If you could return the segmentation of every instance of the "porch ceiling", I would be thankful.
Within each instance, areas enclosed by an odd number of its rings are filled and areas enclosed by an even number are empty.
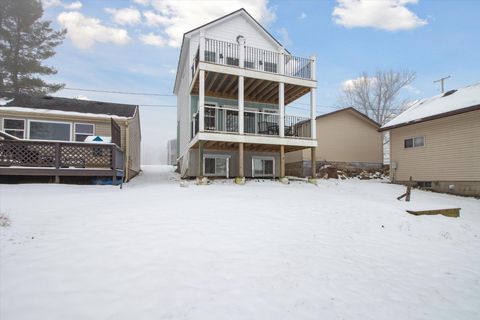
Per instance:
[[[223,98],[234,99],[238,99],[238,77],[234,75],[205,71],[205,95]],[[245,78],[244,85],[244,100],[246,101],[275,104],[278,104],[278,82],[252,78]],[[285,86],[285,105],[290,103],[310,92],[310,88],[286,83]],[[197,77],[192,88],[192,94],[198,95],[199,89],[199,82]]]
[[[204,141],[204,147],[206,150],[229,151],[239,151],[239,144],[234,142],[214,141]],[[254,144],[244,143],[244,151],[255,152],[280,152],[280,145],[260,144]],[[285,145],[284,147],[286,153],[300,150],[308,148],[303,146],[291,146]],[[198,142],[192,146],[192,149],[198,149]]]

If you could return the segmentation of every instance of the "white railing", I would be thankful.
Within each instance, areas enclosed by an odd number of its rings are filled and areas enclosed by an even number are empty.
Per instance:
[[[204,106],[204,131],[212,132],[239,133],[239,113],[238,109],[231,107],[222,107]],[[244,133],[249,134],[275,136],[280,136],[280,114],[273,112],[264,112],[249,110],[244,111]],[[287,115],[283,118],[284,124],[284,136],[289,137],[297,137],[310,138],[311,134],[310,129],[310,118]],[[192,115],[192,138],[199,132],[199,111]]]
[[[192,73],[193,75],[200,61],[231,66],[278,74],[282,74],[287,76],[314,80],[314,59],[298,57],[288,54],[266,50],[264,49],[237,44],[224,41],[206,38],[202,38],[205,42],[203,55],[196,53],[192,63]]]

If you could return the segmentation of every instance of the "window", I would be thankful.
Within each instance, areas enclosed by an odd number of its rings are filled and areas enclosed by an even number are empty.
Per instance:
[[[252,176],[255,177],[274,177],[274,158],[272,157],[253,157],[252,160]]]
[[[204,124],[205,130],[211,130],[215,131],[216,129],[216,110],[217,110],[215,105],[209,105],[205,104],[204,113],[204,119],[205,123]]]
[[[85,141],[85,140],[88,136],[92,136],[95,135],[94,132],[94,125],[92,124],[79,123],[75,123],[75,141]]]
[[[35,121],[29,121],[29,139],[51,140],[70,141],[71,125],[70,123],[51,122]]]
[[[227,58],[227,65],[230,65],[239,66],[239,60],[238,58],[228,57]]]
[[[220,176],[229,177],[229,157],[222,155],[208,155],[204,157],[204,174],[207,176]]]
[[[251,61],[244,61],[244,66],[245,68],[254,69],[255,67],[255,63]]]
[[[212,51],[205,51],[205,55],[204,57],[205,61],[210,62],[214,62],[215,64],[216,60],[216,52]]]
[[[420,147],[424,146],[424,138],[423,136],[421,137],[415,137],[413,143],[414,147]]]
[[[3,130],[7,133],[21,139],[24,139],[25,135],[25,120],[19,119],[3,119]]]
[[[275,73],[277,72],[277,65],[276,63],[266,62],[264,64],[264,71]]]
[[[424,136],[420,136],[420,137],[409,138],[404,140],[404,148],[410,148],[423,147],[425,144],[425,138]]]

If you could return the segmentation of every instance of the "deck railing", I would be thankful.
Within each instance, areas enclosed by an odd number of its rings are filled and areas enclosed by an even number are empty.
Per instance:
[[[273,73],[279,73],[280,70],[279,66],[280,60],[280,53],[252,47],[245,46],[244,65],[245,68],[268,72]]]
[[[283,75],[305,79],[314,79],[313,69],[314,59],[298,57],[289,54],[285,54],[254,47],[239,45],[238,44],[214,39],[204,38],[205,44],[202,61],[217,64],[235,66],[243,68]],[[194,55],[191,68],[192,70],[192,79],[194,78],[200,59],[199,46]],[[243,57],[240,57],[240,50],[243,50]],[[243,65],[241,60],[243,58]]]
[[[0,166],[5,167],[32,167],[61,169],[65,168],[102,169],[123,170],[123,151],[115,144],[72,142],[58,142],[27,140],[0,140]]]
[[[204,131],[214,132],[239,133],[239,113],[237,108],[204,106]],[[271,112],[264,112],[248,110],[244,112],[244,134],[269,135],[280,136],[280,114]],[[287,115],[284,118],[284,136],[289,137],[297,137],[310,138],[310,118]],[[199,131],[199,111],[192,116],[192,140]]]

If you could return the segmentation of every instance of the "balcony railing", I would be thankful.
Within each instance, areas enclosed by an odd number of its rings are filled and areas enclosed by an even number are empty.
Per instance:
[[[305,79],[314,79],[313,69],[314,59],[298,57],[291,55],[248,46],[245,46],[219,40],[205,38],[205,46],[203,54],[203,61],[216,64],[233,66],[276,74],[282,74],[287,76]],[[192,62],[192,79],[200,61],[200,53],[198,48]],[[244,50],[243,55],[243,65],[241,59],[240,50]]]
[[[204,106],[204,130],[210,132],[239,133],[239,114],[238,109],[231,108]],[[280,136],[280,114],[271,112],[248,111],[244,111],[244,133],[249,134],[275,136]],[[310,138],[311,134],[310,129],[310,118],[287,115],[284,118],[284,136],[289,137],[297,137]],[[192,122],[192,138],[199,132],[199,114],[198,112],[193,115]]]
[[[123,170],[123,153],[121,149],[114,144],[71,142],[58,142],[27,140],[0,140],[0,167],[30,167],[41,168],[64,169],[72,168],[93,169],[100,169]]]

